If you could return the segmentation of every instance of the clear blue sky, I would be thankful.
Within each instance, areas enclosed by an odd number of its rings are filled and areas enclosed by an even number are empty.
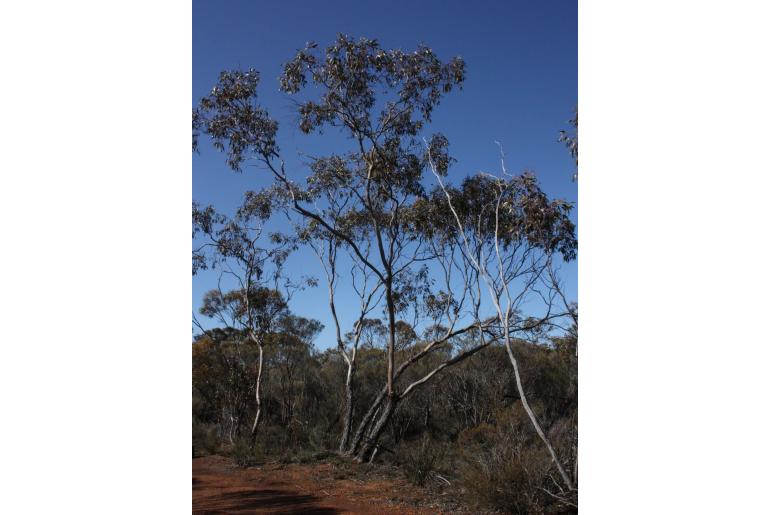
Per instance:
[[[452,182],[480,170],[499,171],[499,155],[494,140],[503,143],[508,171],[534,170],[547,194],[577,203],[577,185],[570,180],[574,165],[562,144],[557,142],[559,130],[565,128],[577,102],[577,2],[491,1],[327,1],[323,2],[275,1],[193,1],[193,103],[208,93],[221,70],[253,67],[263,74],[259,92],[262,104],[280,124],[279,142],[290,169],[302,173],[300,160],[294,157],[300,152],[329,153],[335,136],[325,138],[326,150],[293,127],[293,108],[285,95],[279,92],[277,79],[283,63],[311,39],[324,48],[339,33],[378,39],[383,47],[410,50],[420,43],[428,44],[443,60],[459,55],[466,61],[467,76],[463,89],[452,92],[436,110],[431,129],[445,133],[450,142],[450,151],[458,161],[449,172]],[[201,154],[193,156],[193,198],[203,204],[212,204],[224,213],[231,213],[241,200],[242,192],[269,184],[269,177],[252,169],[238,176],[225,167],[224,158],[203,141]],[[315,343],[323,349],[332,343],[326,291],[322,282],[318,289],[305,292],[294,300],[291,308],[299,315],[320,319],[327,327]],[[290,271],[321,276],[321,270],[311,253],[299,253],[289,261]],[[193,278],[193,310],[197,310],[202,293],[216,285],[216,275],[204,274]],[[577,300],[577,265],[573,262],[562,269],[569,299]]]

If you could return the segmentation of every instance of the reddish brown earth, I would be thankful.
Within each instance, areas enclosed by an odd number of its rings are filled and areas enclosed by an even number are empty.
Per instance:
[[[193,459],[192,493],[194,514],[234,513],[307,514],[411,514],[415,515],[465,512],[456,505],[449,507],[440,494],[432,494],[426,490],[420,489],[401,479],[368,478],[364,481],[353,477],[345,467],[328,462],[305,465],[295,464],[284,465],[274,464],[245,469],[238,468],[229,459],[219,456],[209,456]]]

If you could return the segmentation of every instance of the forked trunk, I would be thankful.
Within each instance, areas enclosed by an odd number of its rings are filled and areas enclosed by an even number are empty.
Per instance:
[[[345,454],[349,456],[355,455],[358,451],[365,433],[369,428],[387,393],[386,388],[382,389],[359,424],[355,434]]]
[[[361,444],[360,449],[356,456],[356,461],[362,463],[370,457],[370,462],[374,457],[374,453],[377,449],[379,437],[389,421],[395,409],[397,402],[397,397],[391,396],[387,398],[383,410],[372,429]]]

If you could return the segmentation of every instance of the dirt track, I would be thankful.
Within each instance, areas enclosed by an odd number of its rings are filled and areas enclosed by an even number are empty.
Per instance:
[[[242,469],[236,467],[227,459],[218,455],[193,459],[193,514],[236,513],[306,514],[344,514],[351,513],[374,514],[411,514],[415,515],[449,513],[439,508],[426,493],[403,480],[374,480],[362,481],[346,477],[331,463],[322,463],[310,465],[268,465],[256,468]]]

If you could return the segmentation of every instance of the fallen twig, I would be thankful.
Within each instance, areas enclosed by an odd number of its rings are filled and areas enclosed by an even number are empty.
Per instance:
[[[441,480],[447,484],[447,485],[451,486],[451,482],[442,476],[434,472],[435,473],[433,473],[436,478]]]

